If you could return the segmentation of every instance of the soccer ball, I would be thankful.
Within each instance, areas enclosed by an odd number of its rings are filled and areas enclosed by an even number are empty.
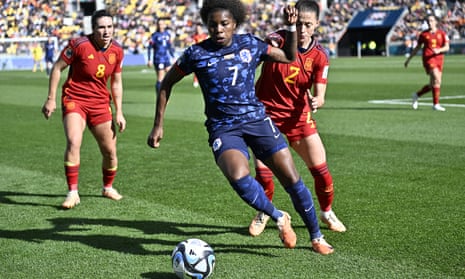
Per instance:
[[[193,238],[185,240],[177,244],[172,253],[171,259],[174,272],[178,278],[188,278],[203,279],[209,277],[213,272],[215,265],[215,255],[213,250],[208,243],[202,240]]]

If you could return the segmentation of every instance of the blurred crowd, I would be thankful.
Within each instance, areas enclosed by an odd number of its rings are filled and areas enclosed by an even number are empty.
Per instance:
[[[441,27],[446,30],[452,40],[465,39],[465,1],[453,0],[365,0],[334,0],[328,2],[326,9],[322,12],[320,26],[318,30],[319,40],[330,48],[334,45],[343,33],[353,15],[358,11],[375,7],[404,7],[408,9],[408,15],[393,28],[393,35],[390,41],[399,42],[414,40],[425,23],[421,20],[427,13],[434,13],[441,21]],[[197,1],[189,0],[105,0],[106,6],[114,12],[117,25],[115,37],[129,53],[145,53],[148,40],[151,33],[155,31],[155,23],[157,18],[167,18],[171,24],[168,28],[173,32],[174,46],[181,49],[192,43],[192,37],[200,20]],[[69,1],[47,0],[0,0],[0,38],[28,38],[54,36],[58,38],[60,50],[71,37],[83,35],[84,11]],[[242,26],[244,32],[251,32],[262,38],[281,26],[282,7],[293,1],[280,0],[268,1],[263,0],[259,1],[244,0],[249,8],[250,19],[246,25]],[[27,46],[10,44],[6,45],[0,44],[0,53],[20,53],[28,51]]]

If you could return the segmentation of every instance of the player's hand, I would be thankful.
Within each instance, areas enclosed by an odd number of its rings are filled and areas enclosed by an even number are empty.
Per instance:
[[[292,25],[296,24],[297,20],[298,11],[297,10],[294,6],[288,5],[284,8],[284,24],[287,25]]]
[[[152,67],[152,62],[150,61],[147,62],[147,67],[150,68]]]
[[[117,124],[119,128],[119,132],[124,132],[125,128],[126,130],[126,124],[127,126],[126,120],[123,115],[117,115],[116,118],[116,124]]]
[[[51,117],[52,113],[55,111],[56,107],[56,101],[52,99],[47,99],[47,100],[44,104],[42,108],[42,112],[44,116],[47,120]]]
[[[312,111],[312,113],[316,113],[318,108],[318,99],[312,95],[310,90],[308,88],[307,93],[309,100],[309,104]]]
[[[148,145],[153,148],[157,148],[160,146],[160,142],[163,137],[163,129],[158,127],[154,127],[151,131],[148,137],[147,142]]]

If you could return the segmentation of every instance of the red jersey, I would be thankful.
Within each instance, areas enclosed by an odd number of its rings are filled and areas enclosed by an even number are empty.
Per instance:
[[[199,43],[208,38],[208,35],[205,33],[195,33],[192,38],[193,38],[194,43]]]
[[[439,29],[434,33],[429,30],[423,31],[420,35],[418,39],[418,44],[423,46],[423,51],[422,55],[423,61],[424,66],[430,69],[436,67],[442,69],[442,65],[444,60],[444,53],[434,54],[434,49],[443,47],[447,43],[450,41],[446,33],[442,30]]]
[[[264,62],[260,76],[256,84],[256,95],[264,104],[267,112],[273,120],[293,117],[298,118],[305,114],[310,115],[310,108],[308,94],[307,90],[312,88],[314,83],[322,83],[326,84],[329,67],[329,58],[325,49],[314,39],[309,48],[302,52],[297,50],[297,57],[295,61],[289,64],[269,62]]]
[[[107,87],[108,78],[115,73],[120,73],[122,70],[122,62],[124,55],[122,47],[117,42],[113,41],[107,49],[103,50],[99,49],[91,40],[87,35],[70,41],[67,47],[64,48],[60,55],[63,60],[70,66],[69,73],[66,81],[63,85],[63,96],[73,100],[87,103],[98,104],[110,103],[110,93]]]

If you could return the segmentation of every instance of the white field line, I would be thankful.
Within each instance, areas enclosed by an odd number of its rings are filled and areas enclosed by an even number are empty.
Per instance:
[[[401,105],[411,105],[412,103],[412,99],[385,99],[383,100],[370,100],[367,102],[374,104],[382,104]],[[417,99],[419,100],[418,104],[424,106],[431,106],[432,104],[431,97],[429,98],[421,98]],[[453,99],[465,99],[465,95],[457,95],[455,96],[441,96],[440,98],[441,100],[448,99],[448,100]],[[441,103],[441,106],[446,107],[460,107],[465,108],[465,104],[442,103]],[[426,102],[420,102],[422,101],[428,101]]]

